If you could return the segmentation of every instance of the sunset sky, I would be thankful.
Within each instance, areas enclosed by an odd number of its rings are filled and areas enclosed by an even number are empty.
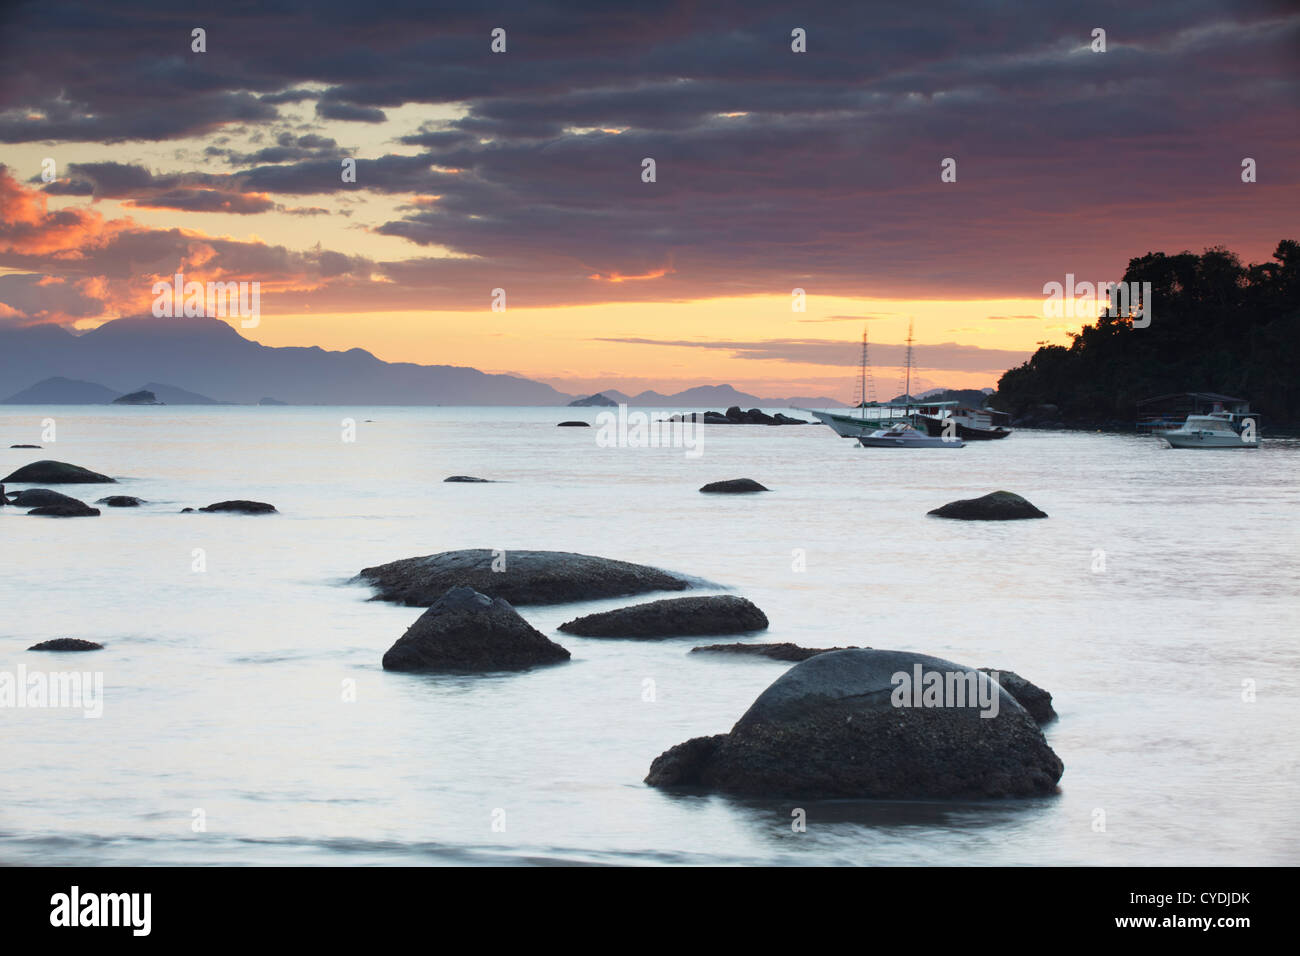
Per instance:
[[[0,12],[0,324],[56,323],[82,329],[151,310],[153,281],[173,275],[261,282],[261,324],[240,333],[265,344],[367,349],[384,360],[463,365],[539,379],[565,391],[677,389],[724,382],[763,396],[822,395],[851,400],[862,327],[869,326],[879,398],[897,394],[903,340],[914,321],[919,386],[988,387],[1043,342],[1064,343],[1080,321],[1043,318],[1043,284],[1051,281],[1118,279],[1131,256],[1225,245],[1249,261],[1265,261],[1281,238],[1300,238],[1300,15],[1292,4],[1189,1],[1164,12],[1129,3],[937,3],[893,5],[713,4],[504,3],[442,9],[437,3],[274,2],[213,4],[207,13],[184,13],[174,1],[84,4],[54,0]],[[791,51],[792,29],[806,30],[807,53]],[[356,183],[341,181],[342,159],[356,159]],[[1241,182],[1245,157],[1255,159],[1258,182]],[[506,30],[506,52],[491,52],[493,28]],[[956,159],[956,182],[941,182],[941,162]],[[506,290],[506,311],[490,311],[493,288]],[[793,288],[806,290],[806,312],[791,311]],[[193,28],[205,29],[206,53],[191,50]],[[645,157],[656,160],[656,182],[641,181]],[[1106,52],[1092,51],[1094,28],[1105,29]],[[54,159],[55,181],[42,181],[43,160]]]

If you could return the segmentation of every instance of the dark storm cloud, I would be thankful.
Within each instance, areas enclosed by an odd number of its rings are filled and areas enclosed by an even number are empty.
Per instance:
[[[316,104],[316,113],[319,118],[328,120],[353,121],[372,123],[381,123],[387,119],[386,115],[381,109],[366,107],[362,107],[347,103],[321,101]]]
[[[1116,276],[1130,255],[1224,243],[1261,258],[1289,228],[1300,172],[1296,143],[1300,17],[1285,3],[1190,0],[1174,8],[1114,2],[1072,4],[940,2],[908,5],[677,3],[624,10],[605,3],[511,2],[494,6],[283,2],[207,14],[207,54],[189,52],[190,16],[161,1],[101,9],[56,0],[11,12],[0,33],[8,80],[0,90],[0,141],[167,139],[246,124],[256,135],[284,124],[281,108],[315,100],[315,121],[392,122],[393,109],[414,104],[461,106],[458,120],[393,131],[395,142],[420,154],[358,158],[356,184],[340,183],[338,144],[274,136],[247,154],[219,141],[207,149],[233,167],[226,180],[163,173],[133,187],[84,174],[45,188],[48,194],[110,196],[221,205],[212,191],[249,198],[228,201],[232,212],[283,196],[407,194],[438,199],[392,206],[369,227],[421,247],[445,247],[468,258],[385,263],[377,270],[449,308],[478,308],[479,282],[510,283],[536,304],[679,298],[807,289],[809,295],[1035,296],[1069,270],[1096,281]],[[404,300],[406,289],[384,283],[368,291],[382,301]],[[507,28],[508,52],[490,53],[488,30]],[[1259,183],[1239,181],[1245,155],[1259,162]],[[791,53],[790,30],[806,29],[808,53]],[[939,181],[944,157],[957,159],[957,182]],[[1106,53],[1089,50],[1095,25],[1107,29]],[[640,181],[645,156],[657,163],[657,182]]]

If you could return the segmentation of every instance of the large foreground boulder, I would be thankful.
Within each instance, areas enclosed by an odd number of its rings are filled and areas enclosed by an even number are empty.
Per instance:
[[[703,493],[726,493],[731,494],[744,493],[765,492],[770,490],[753,479],[745,478],[740,478],[709,483],[699,489]]]
[[[646,638],[741,633],[766,629],[769,622],[763,612],[749,600],[735,596],[706,596],[665,599],[584,616],[560,625],[559,630],[581,636]]]
[[[928,512],[929,515],[962,520],[1012,520],[1038,518],[1045,518],[1049,516],[1037,508],[1021,496],[1005,491],[996,491],[979,498],[958,500]]]
[[[680,591],[692,586],[688,580],[658,569],[621,561],[568,552],[523,550],[502,552],[485,549],[466,549],[400,560],[362,570],[358,577],[376,588],[375,599],[413,606],[429,607],[452,587],[464,586],[517,605],[548,605],[660,591]]]
[[[406,632],[384,655],[382,665],[385,670],[424,672],[473,672],[515,670],[568,660],[570,653],[533,628],[504,600],[490,597],[467,587],[458,587],[449,590],[420,616]]]
[[[4,478],[0,479],[0,483],[51,484],[92,483],[116,483],[114,479],[76,465],[50,460],[42,460],[21,467]]]
[[[728,734],[692,739],[665,752],[653,762],[645,782],[656,787],[696,787],[744,795],[825,798],[978,798],[1040,795],[1054,792],[1064,767],[1029,713],[987,674],[945,660],[909,652],[862,649],[821,654],[794,666],[764,691]]]

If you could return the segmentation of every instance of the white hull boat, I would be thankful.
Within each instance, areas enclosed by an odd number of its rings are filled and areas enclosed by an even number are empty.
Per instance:
[[[879,406],[878,416],[866,417],[864,408],[862,415],[853,415],[806,409],[798,409],[814,416],[837,433],[841,437],[856,438],[867,436],[884,427],[898,423],[889,414],[894,410],[886,406]]]
[[[897,425],[889,428],[876,430],[869,435],[859,437],[858,441],[863,447],[872,448],[964,448],[963,440],[954,437],[950,438],[932,436],[909,425]]]
[[[1213,448],[1220,449],[1243,448],[1257,448],[1259,443],[1258,436],[1252,428],[1238,432],[1227,413],[1212,413],[1204,416],[1190,415],[1180,428],[1156,433],[1174,448]]]

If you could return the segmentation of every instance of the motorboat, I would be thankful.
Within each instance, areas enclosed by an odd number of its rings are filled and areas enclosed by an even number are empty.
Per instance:
[[[1225,412],[1202,415],[1189,415],[1180,428],[1156,433],[1174,448],[1257,448],[1259,444],[1258,434],[1251,428],[1237,430],[1230,414]]]
[[[977,409],[952,403],[956,407],[942,408],[937,406],[921,408],[916,417],[930,435],[937,436],[955,433],[957,437],[967,440],[992,440],[1004,438],[1011,434],[1011,430],[994,422],[994,415],[1004,414],[983,409]],[[942,405],[951,403],[938,403]]]
[[[866,436],[861,436],[857,439],[863,447],[872,448],[960,448],[965,446],[961,438],[932,436],[907,424],[897,424],[887,428],[879,429]]]

